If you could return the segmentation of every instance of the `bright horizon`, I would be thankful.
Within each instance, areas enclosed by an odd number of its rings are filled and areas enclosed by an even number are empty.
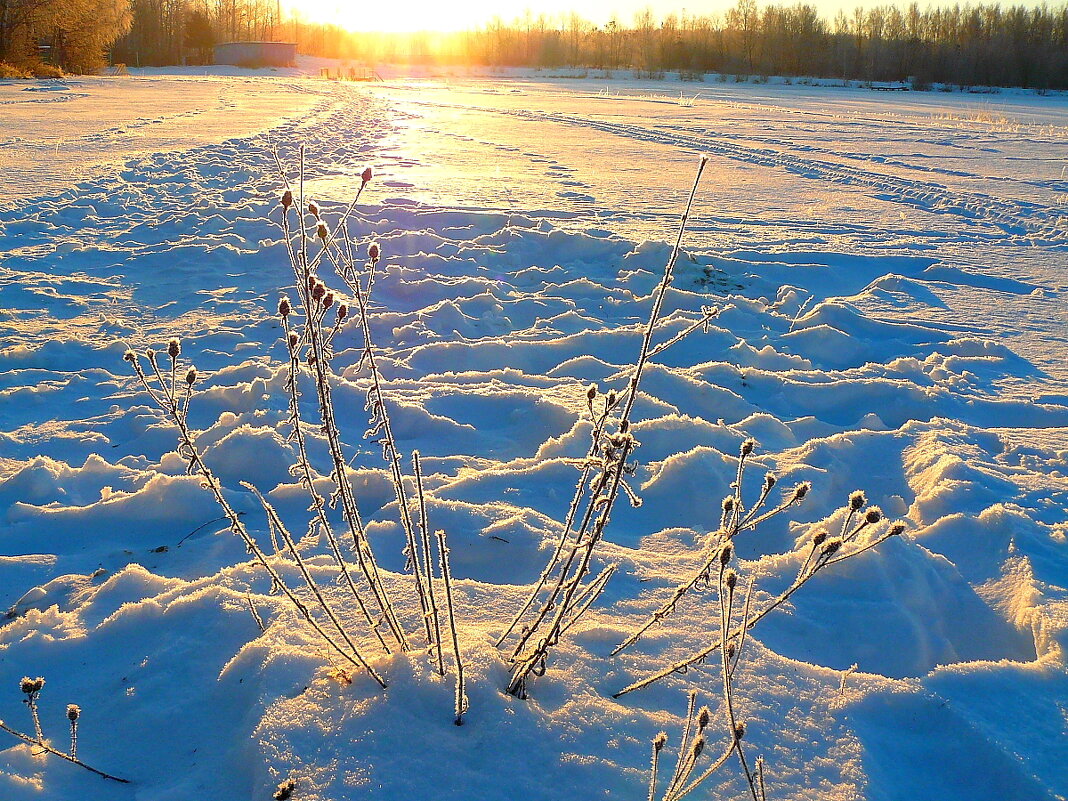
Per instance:
[[[632,23],[636,14],[648,7],[659,20],[671,14],[699,16],[720,15],[736,5],[737,0],[705,0],[701,2],[651,3],[640,0],[588,0],[579,11],[567,0],[550,0],[502,5],[491,0],[465,0],[461,3],[447,3],[440,0],[410,0],[406,2],[358,7],[353,3],[309,0],[283,0],[283,8],[296,13],[309,22],[337,24],[352,31],[400,33],[427,32],[455,32],[483,26],[497,16],[507,24],[528,14],[535,18],[542,14],[554,20],[576,13],[585,20],[601,26],[613,18],[625,27]],[[908,6],[909,1],[888,2],[877,0],[810,0],[823,17],[832,18],[841,10],[884,5]],[[758,1],[758,5],[793,5],[800,0],[776,0],[765,2]],[[1002,3],[1002,5],[1042,6],[1039,0]],[[954,5],[949,0],[943,3],[935,2],[921,3],[921,8]]]

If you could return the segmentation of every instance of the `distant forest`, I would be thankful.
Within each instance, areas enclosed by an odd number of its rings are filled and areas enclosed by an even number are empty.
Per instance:
[[[920,8],[917,4],[859,9],[826,20],[813,5],[760,5],[754,0],[741,0],[723,15],[656,15],[647,9],[628,22],[613,20],[598,26],[573,13],[560,18],[528,14],[510,23],[498,18],[467,32],[407,34],[353,33],[336,26],[308,23],[293,17],[282,18],[279,0],[11,0],[0,0],[0,61],[30,58],[37,44],[52,43],[48,51],[60,66],[75,70],[107,59],[132,66],[210,63],[214,43],[237,40],[295,40],[301,53],[339,58],[366,64],[403,63],[448,66],[470,65],[584,69],[597,72],[625,70],[650,78],[677,71],[682,78],[699,79],[706,73],[758,76],[805,76],[873,81],[911,81],[917,89],[936,83],[964,86],[1011,86],[1068,89],[1068,5],[1031,7],[990,4]]]

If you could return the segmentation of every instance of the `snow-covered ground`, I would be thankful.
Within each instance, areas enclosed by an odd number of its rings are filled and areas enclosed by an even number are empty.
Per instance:
[[[0,799],[268,799],[281,778],[296,778],[296,799],[643,799],[651,738],[664,728],[676,746],[689,687],[715,708],[719,676],[711,663],[612,701],[620,687],[710,643],[720,628],[712,596],[689,598],[633,649],[607,656],[699,563],[746,436],[760,441],[754,490],[765,468],[814,486],[804,506],[737,541],[743,569],[771,592],[796,570],[806,539],[859,487],[908,533],[815,579],[754,631],[736,685],[750,747],[767,758],[769,799],[1055,799],[1068,797],[1068,103],[1064,97],[873,93],[863,89],[706,83],[656,82],[534,79],[399,81],[365,87],[285,76],[153,76],[2,85],[0,236],[0,606],[14,615],[0,626],[0,721],[32,731],[17,679],[41,674],[44,733],[63,748],[66,703],[82,705],[78,756],[133,783],[114,785],[0,735]],[[450,535],[470,701],[467,726],[452,726],[452,680],[435,677],[425,654],[382,656],[361,636],[390,689],[381,692],[365,674],[339,683],[321,646],[253,563],[175,451],[176,437],[132,379],[122,353],[182,336],[183,352],[203,374],[190,419],[231,501],[266,546],[267,524],[241,479],[265,491],[297,532],[305,529],[307,497],[293,476],[277,303],[291,276],[278,228],[269,222],[281,191],[270,147],[292,166],[298,142],[308,149],[307,192],[335,216],[353,195],[368,164],[377,172],[353,215],[353,235],[381,242],[387,268],[375,286],[373,325],[399,448],[423,453],[432,523]],[[669,338],[715,304],[720,317],[656,359],[635,409],[640,508],[618,504],[594,565],[621,565],[593,611],[568,633],[524,702],[504,693],[509,669],[493,644],[552,552],[589,438],[585,387],[623,389],[701,152],[711,155],[658,337]],[[378,447],[359,442],[367,421],[356,331],[341,333],[336,391],[361,513],[411,632],[417,628],[396,505]],[[692,797],[741,798],[745,787],[732,763]],[[309,431],[314,467],[328,473],[324,438]],[[328,559],[315,558],[316,569],[342,604]]]

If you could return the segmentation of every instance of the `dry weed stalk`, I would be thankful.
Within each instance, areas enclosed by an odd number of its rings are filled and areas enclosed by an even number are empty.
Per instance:
[[[81,708],[74,704],[69,704],[65,713],[70,724],[71,736],[71,744],[69,752],[65,753],[54,747],[45,740],[37,708],[37,700],[45,683],[44,677],[35,678],[23,677],[20,682],[20,690],[27,696],[24,700],[30,710],[35,732],[33,737],[8,725],[0,719],[0,729],[38,749],[36,756],[46,753],[57,756],[105,779],[128,784],[129,780],[112,775],[86,764],[77,757],[77,744],[78,725],[81,715]]]
[[[589,570],[596,547],[602,538],[613,508],[621,490],[627,493],[625,477],[631,470],[627,460],[637,443],[630,432],[631,416],[641,380],[655,350],[653,343],[698,186],[708,158],[702,157],[680,223],[676,240],[660,281],[653,294],[653,302],[636,363],[623,396],[611,393],[606,397],[603,413],[595,418],[593,445],[581,473],[558,546],[530,597],[501,638],[501,643],[525,615],[555,571],[556,578],[532,619],[525,626],[511,655],[512,673],[507,689],[513,695],[525,697],[529,677],[544,674],[548,653],[559,642],[566,621],[574,622],[577,609],[576,599],[583,596],[582,582]],[[609,421],[618,406],[618,422],[613,433],[606,433]],[[586,506],[576,527],[574,522],[584,501]],[[591,387],[588,397],[591,407],[597,391]],[[574,537],[569,549],[566,545],[573,528]]]

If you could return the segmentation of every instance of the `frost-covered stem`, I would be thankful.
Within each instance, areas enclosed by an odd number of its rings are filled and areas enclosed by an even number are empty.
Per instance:
[[[708,308],[702,310],[702,317],[680,332],[654,348],[649,354],[649,358],[653,359],[661,353],[684,339],[699,328],[703,328],[707,329],[709,323],[719,314],[719,308]]]
[[[420,455],[418,451],[413,451],[412,458],[419,513],[419,521],[418,525],[423,562],[425,567],[432,627],[434,633],[432,646],[435,652],[438,674],[444,677],[445,673],[441,635],[441,627],[433,580],[433,576],[430,537],[423,484]]]
[[[299,408],[299,392],[297,384],[299,373],[299,360],[298,349],[289,343],[290,328],[287,315],[283,315],[282,319],[290,355],[286,384],[289,396],[290,420],[293,430],[293,436],[298,448],[298,462],[301,472],[301,481],[307,489],[312,501],[312,507],[321,530],[326,537],[335,561],[365,620],[387,654],[391,652],[379,631],[354,582],[340,548],[340,544],[326,515],[325,501],[315,489],[309,456],[306,447],[306,440],[302,426]]]
[[[364,354],[371,381],[370,404],[373,424],[381,427],[382,435],[380,441],[388,464],[400,515],[400,520],[406,536],[407,554],[416,583],[424,631],[429,647],[434,644],[428,588],[424,582],[413,523],[400,462],[400,454],[397,448],[385,402],[380,373],[375,359],[373,343],[364,295],[357,279],[350,281],[346,279],[346,284],[352,289],[358,305],[358,313],[364,338]]]
[[[223,511],[231,532],[240,537],[248,550],[268,573],[275,585],[283,592],[307,623],[338,653],[351,664],[361,666],[323,628],[314,618],[306,606],[287,585],[241,521],[237,513],[225,498],[220,482],[204,462],[196,446],[184,415],[179,413],[176,406],[164,404],[160,407],[168,414],[178,430],[182,453],[190,462],[189,472],[200,475],[202,485],[210,491],[216,502]],[[147,378],[135,358],[129,358],[143,386],[149,387]],[[375,677],[381,684],[381,679]]]
[[[450,564],[449,559],[449,551],[444,530],[438,529],[436,533],[439,553],[440,565],[445,593],[446,608],[456,669],[455,700],[455,725],[462,725],[464,713],[468,710],[462,657],[460,649],[455,615]]]
[[[69,753],[72,759],[77,759],[77,745],[78,723],[76,719],[70,721],[71,743]]]
[[[36,693],[30,693],[25,701],[29,709],[34,727],[36,737],[39,741],[44,739],[43,731],[39,716],[39,711],[37,705],[37,698]]]
[[[607,567],[576,596],[573,603],[574,613],[561,624],[560,634],[563,634],[579,621],[602,593],[609,580],[617,569],[619,565],[614,563]]]
[[[359,665],[367,672],[385,689],[386,683],[364,658],[331,606],[326,599],[299,551],[293,538],[274,508],[256,487],[249,483],[242,481],[242,485],[256,496],[273,526],[277,529],[294,560],[308,588],[329,620],[351,651]]]
[[[566,577],[577,552],[572,551],[561,570],[560,578],[543,604],[539,613],[513,652],[513,660],[517,656],[542,625],[549,611],[553,609],[561,592],[565,593],[565,599],[558,610],[548,633],[534,650],[534,657],[539,651],[543,660],[547,646],[556,642],[560,620],[567,611],[571,597],[588,568],[592,552],[603,531],[618,493],[624,467],[633,445],[633,439],[627,436],[620,449],[620,457],[613,478],[606,454],[597,490],[592,494],[581,524],[576,531],[576,542],[581,544],[586,539],[578,571],[569,583]],[[630,426],[630,418],[640,382],[652,350],[652,339],[672,277],[696,192],[708,158],[702,156],[680,223],[675,243],[656,292],[637,361],[627,389],[626,398],[619,420],[619,432],[625,435]],[[508,690],[514,694],[520,693],[527,674],[537,663],[528,659],[526,668],[514,674]],[[604,505],[592,536],[588,536],[589,526],[597,503],[602,501],[601,491],[610,484],[611,488]],[[568,520],[572,521],[589,476],[585,469],[578,483]],[[601,444],[595,440],[591,456]],[[518,622],[518,618],[509,626],[509,631]],[[565,538],[570,527],[565,525]],[[559,558],[558,551],[551,562]]]
[[[721,675],[724,703],[724,712],[729,735],[734,741],[736,751],[754,801],[758,801],[756,794],[754,778],[746,760],[742,743],[744,731],[740,729],[734,710],[732,656],[729,648],[721,648]],[[723,558],[720,562],[718,581],[718,590],[721,624],[720,642],[728,643],[733,606],[734,592],[734,583],[725,581],[727,560]],[[736,649],[735,656],[740,657],[740,649]],[[745,621],[740,628],[744,631]]]
[[[688,703],[685,723],[678,751],[676,765],[674,770],[665,795],[665,799],[677,783],[682,772],[686,752],[690,745],[690,738],[694,720],[694,714],[696,706],[697,689],[691,689],[688,694]]]
[[[674,795],[671,801],[679,801],[689,794],[715,773],[718,769],[722,767],[735,749],[736,744],[733,740],[721,755],[695,779]]]
[[[75,755],[64,753],[45,742],[42,736],[35,738],[18,731],[7,725],[0,719],[0,729],[31,745],[36,746],[46,752],[52,754],[93,773],[105,779],[123,783],[130,783],[129,780],[118,777],[99,770],[77,759]]]
[[[251,597],[251,593],[249,592],[245,595],[247,604],[260,632],[265,633],[266,629],[265,625]]]
[[[311,367],[316,386],[320,413],[332,463],[332,474],[345,521],[349,528],[358,562],[393,636],[403,651],[408,650],[408,643],[394,611],[392,603],[379,575],[377,564],[366,538],[362,520],[345,471],[346,467],[339,430],[335,417],[331,389],[327,372],[327,357],[319,326],[311,319],[316,312],[313,299],[313,306],[306,309],[308,320],[306,329],[312,350]],[[306,280],[310,273],[306,271]]]
[[[676,605],[681,598],[701,582],[709,580],[709,573],[718,554],[720,546],[723,541],[722,537],[723,531],[716,531],[714,543],[707,553],[700,568],[692,575],[690,579],[675,589],[668,601],[659,607],[639,628],[613,649],[609,656],[613,656],[637,642],[644,633],[654,625],[660,622],[674,611]]]
[[[655,801],[655,795],[660,754],[666,741],[666,735],[662,732],[652,741],[651,771],[647,801]]]
[[[601,438],[611,410],[606,400],[604,409],[600,415],[592,416],[592,398],[589,398],[589,407],[594,423],[592,434],[592,443],[583,466],[561,533],[551,557],[532,590],[517,613],[513,617],[508,626],[495,643],[495,647],[499,647],[512,632],[529,610],[548,581],[558,564],[574,524],[575,518],[589,482],[595,463],[595,458],[600,448]],[[516,652],[522,648],[521,644],[516,648]],[[592,386],[589,393],[596,392]],[[531,628],[536,628],[536,623]]]

